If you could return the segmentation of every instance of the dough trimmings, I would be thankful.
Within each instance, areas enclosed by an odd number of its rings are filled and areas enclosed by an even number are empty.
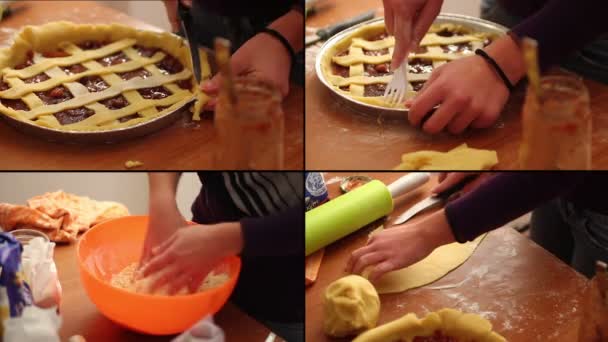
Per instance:
[[[478,315],[469,313],[463,313],[457,310],[445,308],[435,312],[427,314],[424,318],[418,318],[415,314],[411,313],[407,314],[401,318],[367,331],[358,336],[353,342],[395,342],[399,341],[410,342],[423,342],[444,341],[448,341],[465,342],[506,342],[505,338],[499,334],[493,331],[491,322]]]
[[[390,65],[395,42],[393,37],[387,35],[383,20],[363,26],[335,44],[322,57],[321,65],[324,76],[337,91],[361,102],[378,106],[388,107],[384,100],[383,95],[387,84],[392,78],[392,71]],[[464,26],[448,23],[432,25],[428,32],[421,41],[419,49],[409,55],[408,81],[406,98],[413,97],[429,78],[432,71],[441,65],[453,60],[467,56],[474,55],[474,51],[487,45],[494,39],[494,35],[475,31]]]
[[[193,100],[206,101],[206,96],[198,96],[197,87],[193,77],[189,49],[182,39],[171,34],[140,30],[119,24],[103,25],[84,25],[65,22],[55,22],[39,26],[27,26],[17,34],[11,47],[0,50],[0,113],[25,122],[62,131],[101,131],[133,126],[167,114],[185,105]],[[205,54],[202,67],[204,78],[211,77]]]
[[[486,170],[492,168],[499,163],[496,151],[471,148],[465,143],[447,152],[429,151],[420,151],[403,154],[401,164],[394,168],[396,170]]]

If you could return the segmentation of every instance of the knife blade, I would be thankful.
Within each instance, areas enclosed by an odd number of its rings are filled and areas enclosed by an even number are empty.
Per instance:
[[[374,18],[375,14],[375,10],[372,10],[347,20],[331,26],[321,29],[317,30],[315,34],[305,38],[305,45],[308,46],[313,44],[319,41],[328,39],[337,33],[343,30],[363,22]]]
[[[477,177],[474,175],[465,178],[459,182],[439,193],[431,196],[417,203],[411,207],[399,216],[393,223],[395,225],[404,223],[405,222],[419,213],[423,211],[445,202],[454,194],[460,191],[469,183]]]
[[[181,26],[182,31],[187,41],[188,41],[191,54],[193,70],[194,76],[198,83],[200,83],[202,77],[201,73],[201,69],[200,54],[197,42],[194,38],[192,18],[190,13],[190,9],[180,1],[178,1],[178,14],[180,18]]]

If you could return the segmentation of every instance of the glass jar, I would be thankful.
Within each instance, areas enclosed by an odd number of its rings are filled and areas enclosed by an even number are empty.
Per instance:
[[[219,141],[219,145],[215,152],[214,163],[216,168],[236,170],[241,169],[259,169],[270,170],[283,168],[284,150],[284,118],[282,109],[280,92],[277,88],[267,83],[251,77],[237,77],[234,81],[237,102],[233,104],[229,100],[228,95],[220,92],[215,112],[215,126]]]
[[[529,85],[527,92],[522,115],[523,134],[519,154],[520,168],[525,170],[552,169],[567,169],[586,170],[591,169],[591,147],[592,125],[588,90],[580,79],[569,76],[548,76],[541,78],[542,95],[538,98]]]
[[[16,238],[22,245],[23,246],[25,246],[30,243],[28,242],[34,238],[39,237],[43,238],[47,243],[51,241],[50,240],[48,236],[42,232],[38,231],[39,230],[27,229],[17,229],[10,232],[8,232]]]

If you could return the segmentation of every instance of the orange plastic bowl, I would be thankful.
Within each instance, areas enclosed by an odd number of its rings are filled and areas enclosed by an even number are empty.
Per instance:
[[[91,300],[103,314],[111,320],[127,328],[144,333],[158,335],[176,334],[184,331],[206,315],[215,314],[227,301],[235,286],[241,266],[240,258],[236,256],[227,257],[214,270],[229,273],[229,280],[221,286],[191,295],[171,296],[157,296],[132,293],[109,285],[111,277],[130,264],[139,260],[141,255],[148,221],[147,216],[129,216],[100,223],[85,233],[78,242],[77,251],[81,279],[87,294]]]

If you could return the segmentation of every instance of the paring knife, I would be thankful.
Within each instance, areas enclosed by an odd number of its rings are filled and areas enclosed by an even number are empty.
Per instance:
[[[194,29],[190,12],[190,9],[186,6],[180,1],[178,1],[178,13],[181,23],[181,28],[184,35],[189,44],[190,49],[191,53],[193,70],[194,75],[198,83],[200,83],[202,78],[201,69],[200,54],[198,45],[194,37]]]
[[[306,46],[311,45],[319,41],[328,39],[337,33],[343,30],[368,20],[373,19],[375,15],[375,11],[374,10],[366,12],[353,18],[347,20],[332,26],[318,30],[314,35],[308,36],[305,38],[305,42]]]
[[[470,176],[465,178],[451,187],[437,194],[431,196],[417,203],[400,215],[394,222],[395,225],[404,223],[405,222],[417,214],[438,204],[441,204],[447,201],[449,197],[463,189],[467,184],[476,178],[476,176]]]

